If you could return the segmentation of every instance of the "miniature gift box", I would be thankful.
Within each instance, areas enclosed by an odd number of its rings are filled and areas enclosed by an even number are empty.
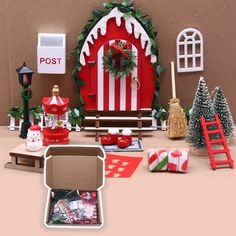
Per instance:
[[[168,171],[175,172],[187,172],[188,164],[188,151],[175,150],[173,151],[169,151],[168,156]]]
[[[45,159],[44,180],[45,185],[48,189],[47,201],[46,206],[44,224],[49,227],[80,228],[100,228],[103,224],[103,212],[101,194],[101,189],[104,185],[104,167],[105,151],[98,145],[50,145],[46,150],[44,155]],[[97,199],[97,207],[96,211],[97,217],[97,224],[56,224],[50,223],[51,211],[52,205],[51,207],[52,194],[57,190],[77,190],[80,192],[95,192]]]
[[[168,157],[168,151],[165,149],[156,150],[154,149],[150,149],[148,152],[148,166],[150,171],[153,172],[163,171],[167,171]]]

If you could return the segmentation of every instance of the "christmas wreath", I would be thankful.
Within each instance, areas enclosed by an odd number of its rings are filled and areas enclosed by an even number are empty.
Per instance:
[[[115,43],[111,45],[110,45],[108,50],[105,54],[103,58],[103,64],[105,68],[105,71],[113,74],[116,78],[120,77],[121,78],[124,76],[128,76],[137,65],[136,66],[135,60],[135,56],[133,52],[128,46],[128,44],[123,42],[118,42],[120,43]]]
[[[23,99],[23,100],[27,101],[32,98],[32,94],[33,96],[31,89],[27,88],[28,89],[21,89],[20,91],[20,95]]]

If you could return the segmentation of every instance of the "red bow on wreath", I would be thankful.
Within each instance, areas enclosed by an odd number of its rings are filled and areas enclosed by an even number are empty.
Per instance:
[[[128,57],[128,54],[123,50],[128,48],[128,44],[127,43],[123,44],[125,45],[119,46],[118,45],[114,43],[114,45],[113,43],[110,47],[114,49],[114,53],[112,53],[111,58],[113,58],[119,53],[123,55],[124,57]]]

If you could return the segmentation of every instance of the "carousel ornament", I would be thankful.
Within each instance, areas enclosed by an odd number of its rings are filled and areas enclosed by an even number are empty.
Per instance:
[[[64,127],[63,122],[60,118],[61,118],[61,116],[67,112],[69,103],[69,98],[63,98],[59,96],[59,89],[57,85],[54,85],[53,89],[52,90],[52,97],[44,97],[42,101],[43,105],[43,109],[46,117],[47,123],[47,127],[43,129],[43,144],[46,146],[52,144],[68,144],[69,142],[69,131],[68,129]]]

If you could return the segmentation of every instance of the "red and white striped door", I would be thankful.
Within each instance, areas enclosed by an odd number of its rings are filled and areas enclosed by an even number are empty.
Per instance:
[[[102,45],[98,51],[97,56],[97,111],[135,111],[139,109],[139,86],[136,81],[138,78],[138,72],[139,64],[138,55],[138,51],[136,47],[130,43],[124,40],[111,40]],[[105,52],[109,49],[109,45],[120,42],[121,41],[127,43],[132,50],[135,56],[135,61],[137,65],[129,76],[122,78],[115,78],[113,74],[106,72],[103,65],[103,57]]]

